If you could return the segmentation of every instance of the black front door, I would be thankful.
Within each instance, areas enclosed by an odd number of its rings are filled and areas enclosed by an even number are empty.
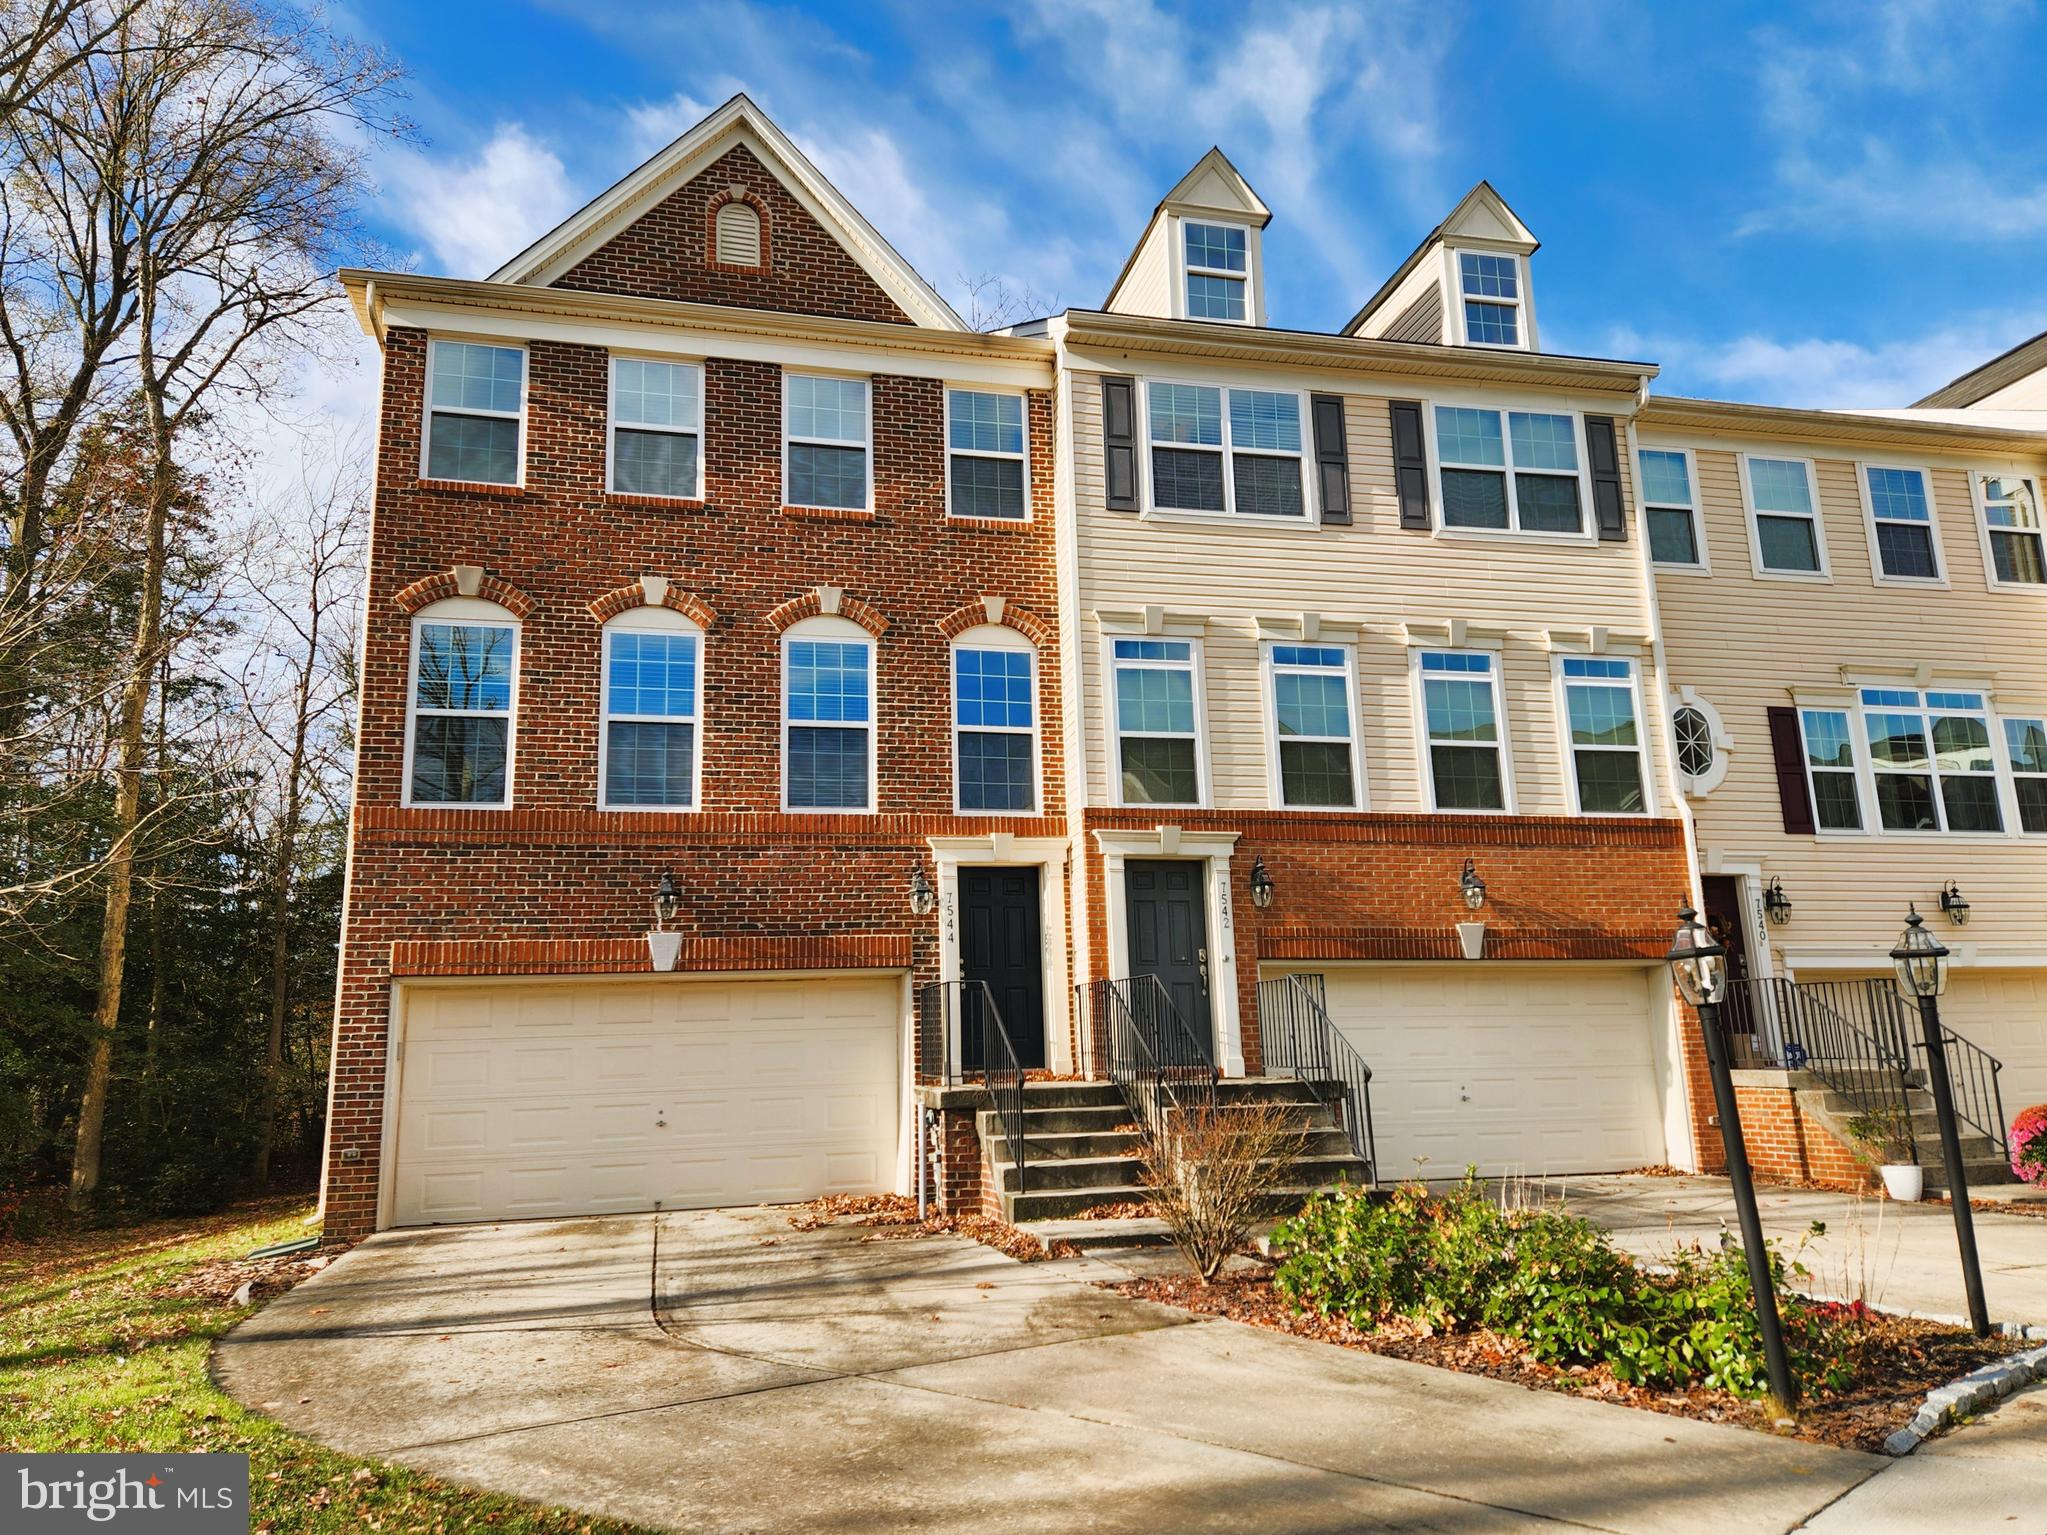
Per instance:
[[[1198,860],[1144,860],[1125,863],[1130,976],[1157,975],[1205,1052],[1210,1048],[1209,971],[1203,878],[1206,864]]]
[[[1733,1045],[1732,1061],[1738,1067],[1770,1064],[1763,1058],[1766,1051],[1758,1040],[1756,998],[1746,984],[1750,971],[1747,949],[1747,923],[1742,910],[1740,878],[1732,876],[1703,875],[1701,882],[1705,905],[1704,921],[1712,935],[1726,948],[1728,987],[1723,1009],[1724,1022]]]
[[[1045,1043],[1039,873],[1038,868],[961,868],[960,877],[962,974],[966,980],[986,982],[1023,1068],[1045,1067]],[[979,1068],[985,1061],[971,1004],[962,1010],[962,1061],[970,1068]]]

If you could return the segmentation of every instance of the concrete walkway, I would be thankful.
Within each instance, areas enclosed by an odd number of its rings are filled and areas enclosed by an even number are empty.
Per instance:
[[[1831,1192],[1766,1188],[1758,1191],[1765,1232],[1790,1257],[1815,1220],[1826,1224],[1826,1235],[1807,1242],[1800,1259],[1810,1271],[1809,1292],[1829,1299],[1862,1299],[1883,1309],[1959,1319],[1967,1311],[1950,1205],[1943,1202],[1904,1204]],[[1571,1179],[1549,1185],[1571,1208],[1608,1229],[1619,1243],[1640,1257],[1668,1255],[1677,1242],[1718,1243],[1720,1230],[1739,1231],[1727,1180],[1703,1176],[1659,1177],[1622,1175]],[[1986,1298],[1992,1321],[2047,1327],[2047,1218],[1973,1212]]]
[[[245,1322],[217,1347],[215,1373],[230,1392],[323,1442],[460,1480],[652,1525],[706,1532],[953,1532],[1436,1531],[1784,1532],[1820,1512],[1877,1471],[1878,1458],[1571,1398],[1319,1345],[1117,1297],[1091,1284],[1118,1271],[1093,1259],[1023,1266],[958,1238],[880,1241],[859,1226],[798,1233],[780,1210],[746,1210],[387,1233]]]

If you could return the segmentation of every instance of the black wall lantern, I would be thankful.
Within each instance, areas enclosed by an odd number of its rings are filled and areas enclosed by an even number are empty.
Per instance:
[[[668,872],[663,871],[653,903],[658,928],[665,928],[676,921],[680,913],[681,898]]]
[[[1459,884],[1464,903],[1469,910],[1476,911],[1482,907],[1486,898],[1486,884],[1476,871],[1474,859],[1467,857],[1464,861],[1460,875]]]
[[[920,864],[914,864],[909,887],[909,904],[913,915],[921,917],[931,914],[936,908],[936,894]]]
[[[1791,919],[1793,907],[1791,900],[1783,890],[1780,879],[1773,877],[1763,895],[1763,905],[1766,916],[1771,923],[1778,925],[1787,925]]]
[[[1261,856],[1254,858],[1249,878],[1249,887],[1254,906],[1262,910],[1270,907],[1274,898],[1275,888],[1274,882]]]
[[[1955,926],[1966,925],[1969,920],[1970,904],[1962,895],[1955,881],[1949,880],[1943,888],[1939,897],[1939,908]]]

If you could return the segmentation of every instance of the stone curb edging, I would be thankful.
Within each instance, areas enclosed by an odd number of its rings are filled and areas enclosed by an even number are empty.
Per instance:
[[[2024,1386],[2047,1378],[2047,1346],[2035,1348],[1980,1368],[1928,1394],[1926,1401],[1908,1424],[1885,1439],[1883,1451],[1894,1457],[1909,1455],[1938,1428],[1960,1416],[1971,1414]],[[2039,1336],[2039,1329],[2026,1328],[2023,1335]]]

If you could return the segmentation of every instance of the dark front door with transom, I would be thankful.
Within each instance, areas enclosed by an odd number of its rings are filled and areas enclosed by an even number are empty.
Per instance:
[[[1210,1051],[1209,970],[1204,891],[1205,864],[1198,860],[1144,860],[1125,863],[1129,964],[1130,976],[1157,975],[1205,1053]]]
[[[963,868],[960,873],[962,975],[967,981],[985,981],[1023,1068],[1041,1068],[1046,1064],[1039,872],[1038,868]],[[962,1060],[969,1069],[980,1069],[988,1055],[972,1005],[962,1008]],[[1005,1064],[998,1047],[994,1064]]]
[[[1765,1060],[1766,1049],[1758,1037],[1756,1000],[1746,984],[1750,971],[1747,944],[1747,923],[1743,913],[1741,880],[1735,876],[1703,875],[1701,883],[1705,906],[1704,921],[1716,940],[1726,948],[1727,993],[1722,1012],[1731,1045],[1731,1061],[1736,1068],[1773,1064]]]

